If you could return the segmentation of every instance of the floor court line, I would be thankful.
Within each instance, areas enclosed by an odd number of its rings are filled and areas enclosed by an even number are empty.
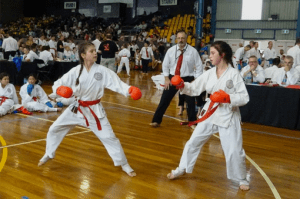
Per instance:
[[[276,199],[281,199],[281,198],[276,188],[272,182],[262,169],[248,156],[246,154],[246,159],[256,168],[265,180],[270,188],[273,194]],[[155,112],[151,111],[148,110],[135,107],[124,105],[111,102],[109,102],[101,101],[104,103],[114,104],[117,105],[135,109],[140,110],[145,112],[149,112],[153,113]],[[25,144],[42,141],[47,139],[39,139],[41,140],[31,141],[29,142],[16,144],[3,147],[4,146],[0,147],[0,149],[2,148],[7,149],[7,147],[10,147]],[[24,116],[29,117],[42,120],[52,122],[52,123],[55,122],[47,119],[35,117],[33,116],[26,115]],[[69,136],[77,134],[89,132],[91,130],[89,130],[85,132],[79,132],[71,134],[69,134]],[[170,117],[178,121],[183,121],[177,118],[174,118]],[[86,129],[86,128],[78,126],[76,126],[77,128]],[[215,137],[219,138],[218,136],[214,134]],[[23,116],[25,115],[21,114],[19,114]]]
[[[5,148],[3,149],[3,153],[0,163],[0,173],[3,168],[7,159],[7,156],[8,152],[7,148]],[[6,146],[6,143],[2,136],[0,136],[1,147],[2,146]]]

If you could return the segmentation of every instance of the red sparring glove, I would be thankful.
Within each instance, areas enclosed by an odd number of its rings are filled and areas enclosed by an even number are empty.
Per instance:
[[[210,94],[210,98],[212,102],[225,103],[230,103],[230,97],[225,91],[221,90],[220,90],[216,92],[214,92],[211,96]]]
[[[184,82],[182,78],[178,75],[176,75],[172,77],[171,82],[172,85],[176,86],[176,89],[179,89],[184,87]]]
[[[132,86],[131,86],[128,91],[131,96],[133,100],[137,100],[141,98],[142,96],[142,94],[139,88]]]
[[[70,98],[73,94],[73,92],[71,88],[66,86],[61,86],[57,88],[56,93],[61,96],[65,98]]]
[[[25,108],[23,106],[19,108],[18,107],[17,111],[22,112],[24,114],[28,115],[32,115],[32,112],[30,112]]]

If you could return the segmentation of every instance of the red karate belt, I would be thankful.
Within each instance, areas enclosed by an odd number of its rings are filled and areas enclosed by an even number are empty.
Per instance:
[[[193,125],[197,124],[205,120],[211,116],[216,110],[219,106],[219,103],[216,107],[212,108],[215,103],[216,102],[212,102],[211,100],[209,107],[204,116],[199,119],[195,121],[189,122],[182,122],[181,125],[188,125],[189,127]]]
[[[35,97],[31,98],[35,101],[37,101],[37,97]]]
[[[78,100],[79,105],[78,107],[78,111],[83,115],[86,122],[86,125],[89,126],[89,123],[86,117],[83,113],[80,107],[80,106],[84,107],[88,107],[91,113],[95,119],[95,122],[96,120],[98,130],[102,130],[101,125],[99,119],[92,109],[90,107],[91,105],[95,105],[99,103],[102,100],[100,99],[92,101],[86,101]]]
[[[2,104],[3,103],[7,100],[5,99],[10,99],[4,96],[0,96],[1,100],[0,101],[0,107]]]

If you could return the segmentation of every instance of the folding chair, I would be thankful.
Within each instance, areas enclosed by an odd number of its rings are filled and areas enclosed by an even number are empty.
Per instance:
[[[45,81],[49,81],[52,82],[52,77],[51,79],[53,72],[54,74],[54,62],[49,61],[48,64],[43,67],[38,69],[37,71],[39,79],[43,82]]]

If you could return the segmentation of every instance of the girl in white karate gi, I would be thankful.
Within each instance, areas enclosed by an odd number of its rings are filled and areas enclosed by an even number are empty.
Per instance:
[[[56,150],[63,139],[68,132],[77,125],[87,127],[93,131],[103,144],[113,161],[115,166],[121,166],[123,170],[130,176],[132,177],[136,175],[134,171],[128,163],[122,147],[118,138],[116,137],[108,120],[106,114],[100,101],[104,93],[104,89],[106,88],[127,96],[131,95],[135,100],[140,98],[134,98],[137,89],[141,95],[139,88],[131,86],[131,87],[120,80],[116,73],[106,67],[96,64],[97,56],[95,46],[90,42],[86,42],[79,45],[80,64],[81,64],[71,70],[54,83],[53,88],[54,93],[56,93],[62,88],[72,88],[74,96],[76,96],[76,101],[69,106],[58,118],[52,125],[49,130],[47,135],[46,152],[40,161],[39,166],[45,163],[50,159],[54,158]]]
[[[121,71],[123,66],[124,63],[126,68],[126,69],[128,77],[129,76],[130,76],[129,58],[131,56],[130,52],[127,48],[128,44],[126,43],[124,43],[121,47],[122,50],[118,53],[119,59],[120,57],[120,62],[118,68],[117,73],[118,75]]]
[[[38,77],[34,74],[29,74],[27,83],[23,85],[20,89],[20,95],[22,99],[22,106],[23,106],[30,111],[36,111],[49,112],[60,111],[63,109],[59,108],[53,108],[55,105],[55,103],[49,100],[48,96],[40,85],[36,84],[37,78]]]
[[[210,57],[212,64],[216,66],[204,73],[191,83],[182,82],[178,88],[181,88],[181,93],[192,96],[198,96],[205,91],[209,94],[211,94],[203,108],[200,117],[206,118],[205,112],[212,113],[212,115],[197,125],[191,137],[185,146],[179,165],[177,169],[168,174],[168,179],[173,179],[186,173],[192,173],[196,161],[202,147],[214,133],[219,132],[221,144],[225,155],[227,170],[227,176],[228,178],[239,182],[241,190],[249,190],[249,182],[246,178],[245,153],[242,144],[241,117],[238,107],[247,104],[249,100],[249,97],[243,80],[238,71],[232,67],[232,51],[230,47],[227,43],[221,41],[217,41],[210,47]],[[222,93],[222,98],[215,98]],[[213,111],[217,105],[219,105],[214,112]],[[209,109],[209,105],[214,105]]]
[[[18,100],[18,99],[14,85],[9,83],[9,75],[5,72],[0,74],[0,116],[2,116],[6,114],[10,111],[11,111],[13,106],[19,103]]]

